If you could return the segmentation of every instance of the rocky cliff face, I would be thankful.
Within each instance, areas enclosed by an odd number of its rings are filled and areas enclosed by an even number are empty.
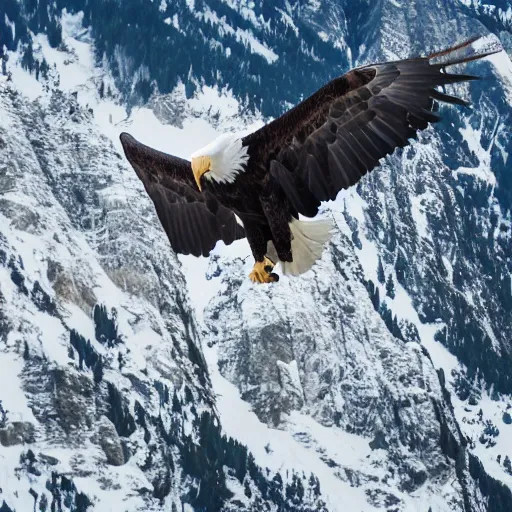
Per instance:
[[[185,156],[217,131],[241,125],[240,112],[254,127],[266,114],[275,114],[347,66],[439,48],[476,32],[493,31],[508,46],[510,6],[418,0],[406,7],[397,2],[238,3],[220,2],[134,3],[134,9],[121,9],[113,2],[60,1],[55,3],[7,1],[0,9],[0,40],[4,58],[0,89],[0,444],[0,510],[226,510],[507,511],[512,507],[511,429],[512,307],[510,133],[512,65],[504,52],[470,69],[486,78],[457,93],[473,99],[472,110],[444,109],[445,121],[393,156],[354,189],[326,206],[324,215],[334,216],[338,230],[320,264],[304,277],[263,287],[248,284],[245,241],[216,251],[204,276],[192,274],[205,264],[173,256],[142,187],[120,154],[117,133],[128,129],[159,148]],[[154,90],[148,108],[137,107]],[[248,69],[230,67],[235,59]],[[230,92],[209,85],[230,86]],[[114,6],[118,16],[106,15]]]
[[[32,104],[10,85],[1,85],[2,194],[1,207],[2,230],[0,254],[2,321],[1,386],[2,420],[0,425],[2,502],[13,510],[45,509],[82,510],[109,510],[120,505],[128,510],[180,509],[185,501],[195,507],[236,509],[236,495],[241,494],[249,508],[279,501],[268,497],[267,480],[244,446],[222,434],[214,407],[214,398],[197,328],[177,259],[170,253],[147,201],[130,201],[127,196],[142,197],[140,186],[111,143],[91,124],[91,113],[78,105],[75,96],[56,92]],[[323,503],[315,493],[297,501],[305,506]]]
[[[363,490],[369,502],[377,507],[412,510],[423,501],[432,502],[438,495],[447,508],[460,508],[463,492],[460,480],[450,490],[444,485],[455,478],[455,456],[443,450],[439,432],[454,438],[458,450],[460,441],[455,420],[443,395],[443,389],[427,351],[414,341],[405,342],[394,337],[376,312],[363,282],[364,276],[352,243],[344,234],[336,237],[330,253],[305,282],[296,280],[282,281],[270,291],[244,286],[245,273],[238,262],[226,281],[225,289],[208,308],[207,324],[212,334],[211,342],[218,351],[219,371],[239,388],[241,398],[251,403],[260,421],[289,431],[294,439],[308,447],[312,458],[319,458],[338,479]],[[310,418],[327,429],[315,429],[307,424]],[[420,488],[422,498],[413,496]],[[337,443],[330,437],[338,436]]]

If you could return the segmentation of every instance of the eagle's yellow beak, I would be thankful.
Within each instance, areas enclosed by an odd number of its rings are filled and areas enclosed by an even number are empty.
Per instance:
[[[191,163],[192,169],[194,176],[195,180],[200,191],[202,190],[200,184],[200,180],[203,174],[204,174],[210,170],[211,162],[210,157],[206,156],[202,156],[200,157],[192,158]]]

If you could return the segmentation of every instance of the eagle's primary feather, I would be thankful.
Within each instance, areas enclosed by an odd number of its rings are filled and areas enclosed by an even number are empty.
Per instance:
[[[355,184],[368,172],[378,166],[380,160],[398,147],[404,147],[422,130],[441,119],[437,111],[438,102],[467,106],[465,101],[436,88],[479,78],[471,75],[447,73],[446,67],[471,61],[499,52],[501,47],[475,53],[471,46],[475,38],[451,48],[423,57],[363,66],[334,79],[288,112],[255,132],[244,137],[225,135],[193,155],[192,163],[154,150],[141,144],[128,134],[121,134],[121,140],[127,157],[146,187],[174,250],[186,254],[207,255],[219,239],[228,244],[246,235],[256,262],[251,278],[259,282],[271,282],[275,274],[268,274],[276,259],[282,262],[284,273],[297,274],[307,271],[321,255],[321,248],[328,239],[326,221],[299,222],[299,213],[309,218],[317,215],[321,201],[333,200],[339,191]]]

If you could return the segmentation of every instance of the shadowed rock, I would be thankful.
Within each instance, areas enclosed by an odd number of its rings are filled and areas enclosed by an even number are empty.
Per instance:
[[[28,443],[31,443],[35,441],[35,428],[33,424],[28,422],[10,422],[6,428],[0,429],[0,444],[6,447]]]

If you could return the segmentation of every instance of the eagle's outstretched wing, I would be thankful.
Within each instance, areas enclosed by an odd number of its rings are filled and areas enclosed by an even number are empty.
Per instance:
[[[353,70],[335,79],[279,118],[244,138],[243,144],[248,146],[252,161],[258,161],[282,187],[295,210],[306,216],[316,216],[321,201],[333,200],[339,191],[355,184],[369,171],[377,166],[380,159],[390,154],[398,147],[404,146],[430,123],[439,121],[440,117],[436,110],[437,101],[467,106],[465,101],[438,91],[436,87],[479,78],[468,75],[445,73],[446,66],[467,62],[501,51],[499,47],[476,53],[470,48],[476,38],[440,52],[424,57],[364,66]]]
[[[186,160],[169,155],[146,146],[127,133],[121,133],[120,138],[126,156],[144,185],[147,192],[154,204],[156,211],[173,249],[176,253],[208,256],[219,239],[229,245],[234,241],[245,237],[244,229],[237,223],[234,213],[220,204],[213,196],[206,195],[200,192],[194,180],[190,162]]]

